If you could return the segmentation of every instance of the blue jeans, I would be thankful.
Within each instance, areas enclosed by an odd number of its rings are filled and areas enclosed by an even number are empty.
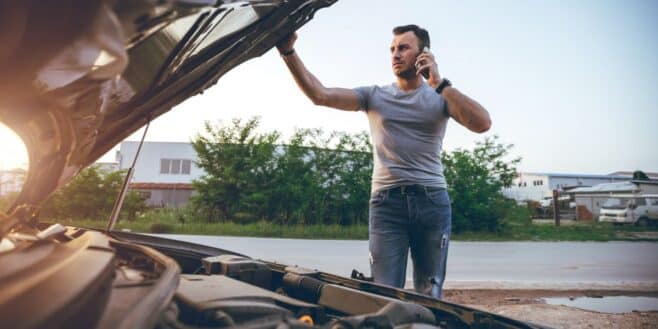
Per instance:
[[[374,192],[371,197],[369,209],[369,243],[371,272],[374,282],[404,288],[408,255],[410,249],[413,264],[414,290],[440,299],[442,294],[442,287],[445,277],[451,225],[451,209],[449,196],[445,189],[424,187],[414,184],[411,188],[395,188]]]

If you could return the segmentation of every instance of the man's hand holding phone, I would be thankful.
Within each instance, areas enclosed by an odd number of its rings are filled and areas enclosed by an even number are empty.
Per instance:
[[[416,70],[416,74],[422,74],[432,88],[437,88],[441,81],[440,73],[439,75],[438,67],[433,54],[429,50],[426,46],[423,51],[417,56],[415,64]]]

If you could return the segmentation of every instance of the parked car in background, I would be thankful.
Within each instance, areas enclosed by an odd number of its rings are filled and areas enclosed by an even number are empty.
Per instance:
[[[575,208],[576,204],[575,203],[569,195],[562,195],[558,197],[558,205],[561,207]],[[544,197],[543,199],[539,201],[540,206],[546,208],[553,207],[553,198],[551,197]]]
[[[604,222],[621,223],[636,224],[641,226],[645,226],[658,223],[658,195],[615,195],[605,201],[600,210],[599,221]]]

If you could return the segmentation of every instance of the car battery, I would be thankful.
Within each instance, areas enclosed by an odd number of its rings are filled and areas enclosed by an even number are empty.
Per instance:
[[[232,255],[221,255],[202,259],[202,265],[206,275],[217,274],[224,275],[234,279],[267,289],[271,289],[271,285],[272,275],[271,271],[267,265],[261,262],[240,256]]]

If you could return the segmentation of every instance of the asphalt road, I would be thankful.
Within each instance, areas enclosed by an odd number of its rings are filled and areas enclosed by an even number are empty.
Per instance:
[[[450,246],[446,282],[446,288],[499,288],[600,289],[658,290],[658,243],[644,242],[465,242],[453,241]],[[232,250],[255,258],[320,270],[348,277],[353,268],[369,275],[367,241],[282,239],[179,235],[161,235],[167,237]],[[407,279],[411,278],[411,262],[407,268]]]

